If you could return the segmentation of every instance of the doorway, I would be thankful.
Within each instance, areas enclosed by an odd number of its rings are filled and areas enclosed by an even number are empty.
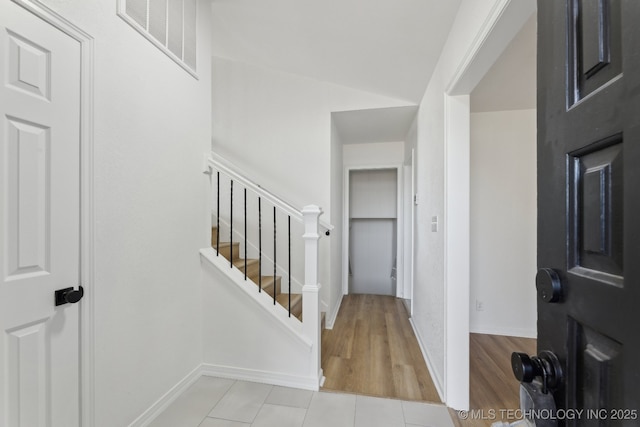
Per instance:
[[[536,186],[536,17],[532,15],[470,95],[470,303],[469,324],[471,333],[490,334],[532,338],[536,336],[536,296],[533,281],[536,271],[537,195]],[[500,167],[490,167],[498,160]]]
[[[349,186],[349,293],[386,295],[393,296],[397,295],[397,215],[397,196],[398,178],[396,169],[380,169],[368,170],[350,170]]]
[[[372,294],[402,297],[403,283],[403,229],[402,206],[403,166],[394,166],[370,168],[365,167],[347,168],[345,175],[345,220],[348,232],[346,240],[345,262],[347,279],[344,283],[343,294]]]

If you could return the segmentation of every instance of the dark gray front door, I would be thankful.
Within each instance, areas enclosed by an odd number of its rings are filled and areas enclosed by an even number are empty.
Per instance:
[[[549,351],[557,355],[562,369],[562,379],[552,392],[558,408],[586,410],[573,420],[559,420],[559,425],[640,426],[637,411],[640,407],[640,1],[634,0],[538,0],[538,266],[540,270],[536,280],[538,288],[538,352]]]

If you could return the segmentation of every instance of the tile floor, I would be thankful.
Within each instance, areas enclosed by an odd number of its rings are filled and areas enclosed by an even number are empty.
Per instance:
[[[152,427],[354,427],[454,427],[448,411],[443,405],[387,399],[359,395],[328,392],[315,392],[263,384],[210,377],[201,377],[149,425]]]

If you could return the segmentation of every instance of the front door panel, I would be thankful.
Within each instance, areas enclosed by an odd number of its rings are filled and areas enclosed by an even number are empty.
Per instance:
[[[565,372],[564,379],[552,392],[558,409],[585,410],[574,419],[558,418],[558,425],[630,426],[639,424],[640,394],[640,341],[638,333],[640,322],[640,121],[640,3],[632,0],[539,0],[538,9],[538,267],[557,271],[561,285],[561,298],[550,303],[538,298],[538,351],[551,351],[557,355]]]

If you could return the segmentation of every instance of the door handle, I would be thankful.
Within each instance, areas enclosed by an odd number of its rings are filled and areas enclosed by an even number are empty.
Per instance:
[[[550,389],[552,390],[557,388],[563,380],[563,371],[559,359],[553,352],[547,351],[541,351],[539,355],[529,357],[526,353],[513,352],[511,358],[512,369],[515,377],[522,383],[530,383],[536,378],[540,377],[542,381],[542,393],[547,394]]]
[[[556,271],[550,268],[542,268],[537,271],[536,278],[535,277],[537,293],[543,302],[552,303],[560,302],[562,298],[562,283],[560,277]]]
[[[69,303],[76,303],[80,301],[84,294],[83,286],[79,286],[79,289],[76,290],[72,287],[61,289],[55,291],[55,306],[63,305]]]

